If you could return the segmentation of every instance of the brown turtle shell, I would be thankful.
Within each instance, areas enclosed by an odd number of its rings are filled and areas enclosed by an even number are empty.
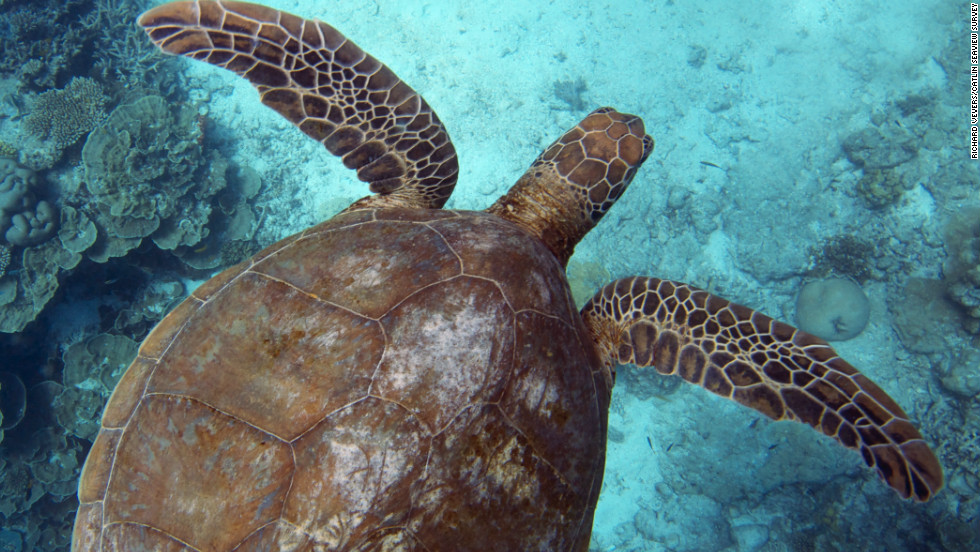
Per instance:
[[[278,243],[206,282],[151,332],[109,402],[80,483],[80,508],[74,536],[76,550],[527,550],[586,550],[603,470],[609,385],[594,347],[572,301],[561,264],[543,244],[512,223],[486,213],[404,209],[351,211]]]

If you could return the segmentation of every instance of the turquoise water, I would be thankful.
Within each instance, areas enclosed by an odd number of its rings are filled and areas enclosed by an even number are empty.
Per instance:
[[[577,248],[568,268],[573,289],[592,290],[614,279],[638,274],[684,281],[792,323],[862,319],[857,300],[820,301],[810,313],[796,311],[803,285],[838,276],[855,281],[868,301],[867,327],[833,347],[904,407],[945,467],[947,487],[926,506],[903,501],[853,454],[801,424],[777,422],[704,391],[634,367],[620,367],[614,394],[604,486],[594,522],[592,550],[671,551],[980,550],[980,352],[980,169],[969,157],[969,5],[944,2],[558,2],[374,2],[267,2],[270,6],[328,22],[387,65],[425,97],[446,126],[459,155],[460,179],[447,208],[485,209],[514,183],[540,151],[594,108],[606,105],[641,116],[657,147],[620,201]],[[57,210],[61,226],[23,245],[0,237],[0,258],[11,255],[0,277],[0,405],[4,418],[0,432],[0,550],[65,550],[76,506],[75,483],[109,390],[151,326],[179,299],[215,271],[339,211],[367,191],[340,162],[260,103],[252,86],[209,65],[155,55],[133,20],[148,4],[117,0],[57,2],[4,0],[0,6],[0,141],[29,187],[6,212]],[[137,160],[115,153],[123,128],[145,156]],[[146,133],[127,127],[116,107],[128,105],[130,119],[159,122]],[[129,190],[155,178],[168,182],[169,199],[150,186],[133,195]],[[161,175],[145,176],[146,160],[170,156]],[[164,108],[140,101],[158,95]]]

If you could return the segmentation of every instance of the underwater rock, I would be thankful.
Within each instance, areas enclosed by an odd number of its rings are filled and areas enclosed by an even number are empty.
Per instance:
[[[655,398],[665,399],[684,385],[684,379],[675,377],[666,377],[655,370],[631,368],[617,371],[617,378],[616,385],[623,388],[624,392],[635,397],[640,400],[645,401]]]
[[[866,170],[891,168],[914,159],[917,155],[917,150],[914,144],[913,137],[907,133],[887,136],[877,128],[872,127],[861,130],[846,137],[842,143],[842,148],[848,158],[853,164]]]
[[[3,430],[8,430],[17,426],[23,419],[26,407],[26,389],[23,383],[17,375],[7,372],[0,372],[0,441],[2,441]]]
[[[850,280],[839,278],[829,278],[808,283],[802,287],[797,301],[796,322],[800,329],[828,341],[850,339],[860,334],[867,325],[870,315],[870,303],[860,286]]]
[[[669,509],[640,509],[634,517],[634,524],[638,533],[649,543],[657,543],[671,550],[679,552],[695,552],[707,550],[723,550],[735,544],[726,516],[719,503],[704,495],[691,497],[687,504],[691,511],[686,512]],[[698,515],[688,515],[696,511]]]
[[[919,278],[910,278],[903,292],[889,297],[888,304],[897,333],[904,346],[912,352],[929,354],[946,351],[953,347],[952,341],[956,339],[955,329],[960,326],[964,317],[946,295],[943,282],[939,280]]]
[[[763,547],[769,541],[769,530],[765,525],[755,524],[747,524],[733,527],[732,532],[737,544],[737,550],[740,552],[755,552]]]
[[[598,290],[613,278],[605,267],[594,261],[588,260],[584,261],[573,258],[568,262],[567,277],[577,308],[581,308]]]
[[[941,382],[944,388],[964,399],[970,399],[974,398],[980,394],[980,373],[977,373],[978,359],[974,359],[974,363],[967,365],[960,364],[954,365],[949,374],[941,378]]]
[[[969,333],[976,334],[980,333],[980,207],[970,206],[961,209],[952,216],[945,226],[943,234],[948,256],[944,266],[944,280],[949,298],[960,307],[965,316],[963,326]]]

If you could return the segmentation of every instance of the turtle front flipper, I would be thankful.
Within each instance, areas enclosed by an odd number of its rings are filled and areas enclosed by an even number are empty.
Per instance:
[[[263,103],[277,111],[337,156],[377,193],[354,204],[351,208],[378,206],[441,208],[449,198],[457,180],[458,166],[455,150],[442,123],[423,98],[386,67],[330,26],[259,5],[229,1],[196,0],[172,2],[149,10],[138,19],[152,40],[165,52],[183,55],[228,69],[247,79],[258,89]]]
[[[942,488],[944,479],[940,463],[902,409],[885,392],[841,358],[825,341],[761,314],[685,284],[652,278],[637,277],[615,281],[601,289],[581,311],[601,355],[609,367],[622,362],[654,367],[660,374],[675,375],[757,410],[776,420],[795,420],[804,422],[851,449],[858,449],[868,465],[877,469],[882,478],[903,497],[926,502]]]

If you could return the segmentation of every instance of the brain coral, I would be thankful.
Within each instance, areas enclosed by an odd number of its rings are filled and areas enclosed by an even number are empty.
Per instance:
[[[827,279],[810,282],[803,286],[798,297],[796,319],[799,329],[829,341],[850,339],[858,335],[868,324],[870,312],[870,303],[860,286],[849,280],[840,278],[827,278]]]
[[[4,241],[15,246],[24,246],[35,245],[44,241],[51,237],[57,228],[58,216],[54,208],[46,201],[36,201],[34,191],[37,185],[37,177],[33,170],[20,165],[11,158],[0,158],[0,238],[0,245]]]

